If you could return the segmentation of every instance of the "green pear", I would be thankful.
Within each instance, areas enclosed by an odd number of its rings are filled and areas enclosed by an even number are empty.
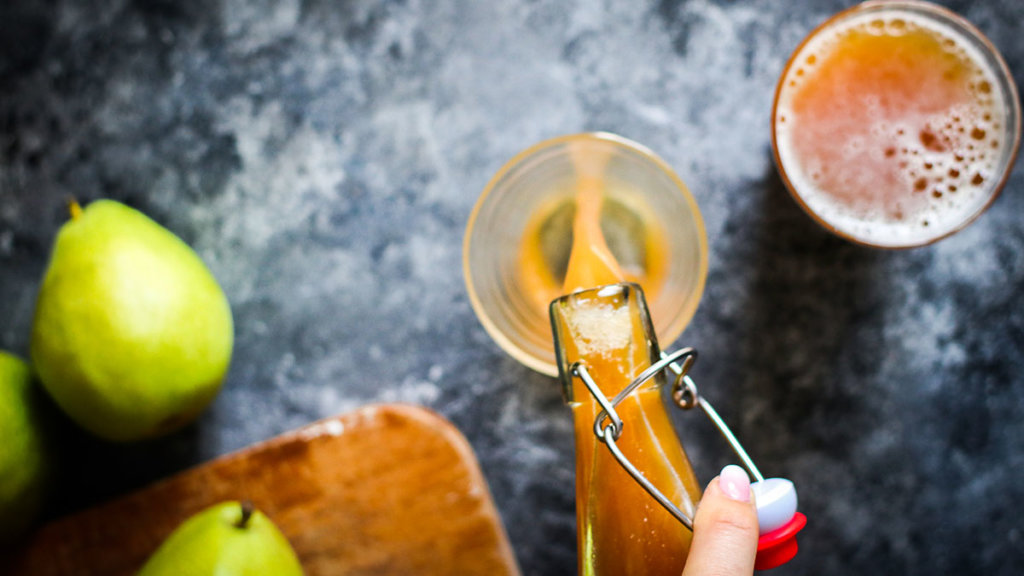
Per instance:
[[[10,541],[22,534],[35,519],[41,505],[46,466],[46,458],[42,425],[33,394],[33,384],[29,366],[19,358],[4,352],[0,351],[0,544]]]
[[[82,209],[72,202],[72,219],[60,228],[38,296],[31,336],[31,358],[42,385],[65,412],[82,427],[103,438],[116,441],[131,441],[164,435],[192,421],[216,396],[229,366],[233,342],[233,326],[230,306],[218,283],[196,253],[179,238],[138,211],[114,201],[99,200]]]
[[[178,527],[147,561],[137,576],[301,576],[303,571],[294,551],[285,537],[267,517],[246,503],[224,502],[197,513]]]

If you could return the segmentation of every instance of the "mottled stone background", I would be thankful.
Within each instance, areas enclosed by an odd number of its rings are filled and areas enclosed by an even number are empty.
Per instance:
[[[779,1],[349,0],[37,0],[0,4],[0,346],[26,355],[34,298],[53,236],[66,217],[65,198],[113,197],[143,210],[194,246],[220,279],[233,305],[238,333],[234,363],[223,392],[199,422],[165,441],[117,447],[86,438],[60,418],[62,476],[49,515],[76,510],[214,457],[318,419],[373,402],[404,401],[429,405],[455,422],[474,445],[526,575],[567,574],[576,571],[571,424],[555,381],[522,368],[493,345],[471,311],[460,273],[464,223],[487,180],[514,153],[544,138],[586,130],[610,130],[649,145],[679,171],[702,207],[711,246],[710,274],[701,307],[680,342],[700,349],[695,375],[767,473],[795,479],[809,520],[798,559],[778,574],[1024,574],[1024,309],[1024,168],[1019,164],[1002,196],[974,226],[930,248],[886,253],[852,245],[821,232],[787,196],[771,161],[768,118],[775,81],[788,55],[808,31],[847,1]],[[1024,82],[1024,4],[1017,0],[963,0],[946,3],[976,23],[1002,51],[1019,84]],[[678,423],[705,482],[729,459],[726,448],[706,422],[679,414]]]

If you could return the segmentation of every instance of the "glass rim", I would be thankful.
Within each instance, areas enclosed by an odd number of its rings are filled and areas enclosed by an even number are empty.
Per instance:
[[[774,94],[770,119],[772,151],[777,170],[789,194],[806,214],[822,227],[836,236],[859,245],[886,250],[903,250],[930,245],[949,237],[964,229],[986,212],[1001,194],[1010,177],[1019,151],[1021,140],[1021,106],[1018,90],[1011,72],[1000,52],[987,36],[966,18],[947,8],[924,0],[867,0],[861,3],[837,12],[812,29],[793,50],[781,72]],[[1014,116],[1012,131],[1008,125],[1005,133],[1011,135],[1013,141],[999,176],[983,204],[970,215],[946,232],[921,241],[892,244],[884,244],[857,237],[837,227],[823,218],[808,206],[790,179],[779,153],[777,134],[777,121],[779,101],[785,87],[785,79],[808,43],[844,20],[865,12],[879,12],[901,9],[949,24],[960,34],[976,41],[994,74],[1007,91],[1007,104]]]
[[[669,164],[647,147],[630,139],[606,131],[594,131],[568,134],[543,140],[524,149],[505,162],[487,183],[471,211],[463,238],[462,268],[464,280],[472,309],[488,334],[502,349],[522,364],[547,376],[558,377],[558,367],[554,355],[547,361],[535,356],[502,330],[489,312],[474,284],[470,260],[471,240],[480,213],[497,186],[511,172],[539,153],[554,147],[577,141],[596,141],[605,142],[629,150],[659,169],[667,177],[683,199],[692,217],[698,238],[699,269],[694,289],[690,300],[671,323],[665,327],[665,335],[661,337],[666,341],[674,341],[683,331],[696,312],[705,287],[708,270],[709,251],[706,228],[696,200],[685,184]]]

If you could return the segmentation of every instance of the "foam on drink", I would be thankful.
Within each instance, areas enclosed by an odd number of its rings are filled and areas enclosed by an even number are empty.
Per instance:
[[[780,84],[773,121],[777,154],[791,186],[810,210],[843,234],[871,244],[895,246],[920,244],[948,234],[981,212],[997,187],[1013,142],[1007,130],[1007,101],[996,76],[979,49],[946,24],[909,12],[893,10],[855,15],[810,38],[795,55]]]

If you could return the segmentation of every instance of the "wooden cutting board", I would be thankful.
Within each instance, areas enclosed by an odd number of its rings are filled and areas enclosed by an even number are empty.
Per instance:
[[[402,405],[375,405],[322,421],[205,464],[117,500],[46,525],[37,532],[14,559],[13,567],[2,574],[37,575],[117,576],[134,574],[177,525],[200,509],[227,499],[249,499],[275,522],[294,546],[307,575],[516,575],[520,574],[486,483],[469,443],[451,423],[425,408]]]

